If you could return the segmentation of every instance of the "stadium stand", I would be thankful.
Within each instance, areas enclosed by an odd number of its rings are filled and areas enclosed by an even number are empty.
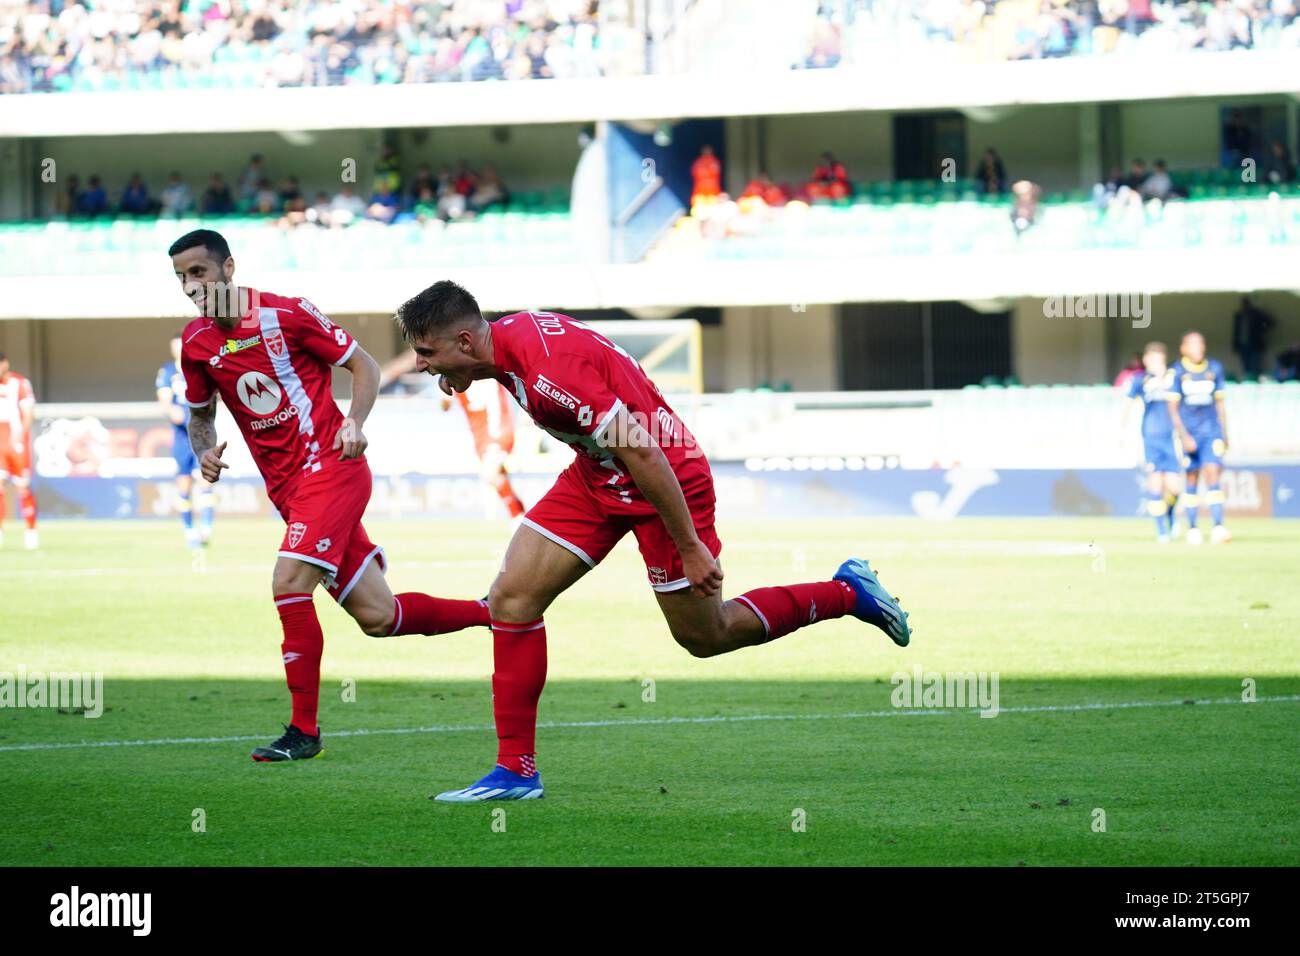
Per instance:
[[[1300,46],[1300,31],[1295,0],[1217,0],[1213,3],[1135,0],[1131,2],[1039,0],[940,0],[931,3],[908,0],[830,0],[819,3],[805,55],[795,68],[827,68],[856,63],[868,63],[881,56],[927,56],[936,60],[1003,61],[1117,54],[1155,54],[1246,49],[1294,49]]]
[[[598,76],[625,70],[620,44],[629,37],[617,24],[597,25],[596,3],[589,0],[510,0],[506,2],[384,2],[380,0],[247,3],[242,0],[188,0],[182,4],[151,0],[142,3],[12,2],[0,3],[0,93],[191,88],[236,88],[389,84]]]

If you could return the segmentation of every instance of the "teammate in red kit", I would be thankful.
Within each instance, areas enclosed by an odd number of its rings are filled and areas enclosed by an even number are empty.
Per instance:
[[[272,578],[272,591],[283,629],[283,659],[292,700],[292,720],[279,740],[252,753],[259,762],[316,757],[321,749],[317,710],[323,637],[311,594],[320,582],[368,635],[437,634],[490,623],[484,601],[438,599],[415,591],[393,596],[383,576],[386,564],[382,548],[372,543],[360,521],[372,492],[372,476],[363,454],[368,443],[361,429],[374,403],[379,383],[379,366],[348,334],[305,299],[280,296],[233,284],[235,265],[224,237],[210,230],[196,230],[178,239],[169,250],[176,276],[201,315],[184,329],[181,359],[191,416],[188,434],[205,480],[216,482],[227,465],[221,457],[227,443],[217,444],[214,423],[218,393],[232,414],[265,481],[267,493],[287,525]],[[352,403],[346,419],[331,396],[331,366],[345,367],[353,376]]]
[[[402,305],[396,318],[418,357],[417,369],[439,374],[444,392],[464,392],[475,379],[496,378],[540,427],[569,444],[578,455],[549,491],[525,516],[512,541],[488,598],[494,639],[493,705],[499,744],[496,768],[472,786],[437,795],[448,802],[542,797],[543,786],[535,764],[536,712],[546,673],[546,642],[543,615],[552,601],[604,558],[628,531],[636,537],[653,590],[674,639],[694,656],[707,657],[774,640],[810,623],[851,615],[881,628],[901,647],[911,638],[905,614],[862,559],[847,560],[829,581],[753,590],[727,602],[721,599],[720,543],[714,528],[714,489],[710,466],[688,430],[638,364],[624,350],[575,320],[551,312],[521,312],[487,323],[472,295],[454,283],[442,280]]]
[[[3,545],[3,524],[6,508],[5,481],[12,482],[18,494],[21,511],[25,523],[24,546],[30,551],[40,546],[36,529],[37,505],[32,488],[32,445],[35,403],[34,391],[29,379],[11,370],[7,356],[0,351],[0,545]]]

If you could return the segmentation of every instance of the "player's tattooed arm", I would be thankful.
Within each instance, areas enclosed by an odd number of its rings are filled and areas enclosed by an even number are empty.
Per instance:
[[[611,449],[628,470],[630,476],[647,500],[653,505],[669,532],[683,560],[683,569],[693,591],[702,596],[710,596],[720,592],[723,574],[712,554],[700,540],[679,482],[662,450],[649,433],[630,417],[624,406],[603,434],[618,436],[618,443],[611,443]]]
[[[381,384],[381,369],[375,359],[364,349],[358,345],[343,366],[352,373],[352,400],[347,417],[334,439],[333,447],[343,459],[360,457],[369,443],[362,432],[362,426],[373,408]]]
[[[214,395],[212,400],[206,406],[192,407],[188,430],[188,434],[192,449],[199,460],[201,473],[204,479],[210,483],[219,481],[221,470],[230,467],[220,458],[226,447],[225,441],[217,447],[215,426],[216,406],[216,399]]]

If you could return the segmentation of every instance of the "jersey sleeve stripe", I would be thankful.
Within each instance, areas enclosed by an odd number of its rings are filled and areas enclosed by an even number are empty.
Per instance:
[[[207,401],[199,403],[190,401],[186,399],[183,400],[184,404],[191,408],[203,408],[209,406],[215,401],[216,395],[214,391]]]
[[[343,355],[333,363],[336,366],[342,366],[349,360],[354,353],[358,344],[354,338],[350,345]]]
[[[602,419],[596,428],[592,433],[593,438],[600,439],[613,421],[619,411],[625,407],[621,400],[617,400],[611,408]]]

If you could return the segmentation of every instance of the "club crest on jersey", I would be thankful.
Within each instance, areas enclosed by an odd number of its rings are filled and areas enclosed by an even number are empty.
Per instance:
[[[265,341],[268,353],[274,357],[281,358],[286,354],[286,349],[282,332],[278,330],[267,332]]]
[[[667,570],[659,567],[648,567],[650,582],[656,585],[664,585],[668,583]]]
[[[576,398],[541,375],[538,375],[533,387],[536,391],[570,411],[574,411],[578,408],[579,404]]]
[[[300,522],[295,522],[289,525],[287,539],[291,548],[297,548],[301,541],[307,529],[307,524]]]

